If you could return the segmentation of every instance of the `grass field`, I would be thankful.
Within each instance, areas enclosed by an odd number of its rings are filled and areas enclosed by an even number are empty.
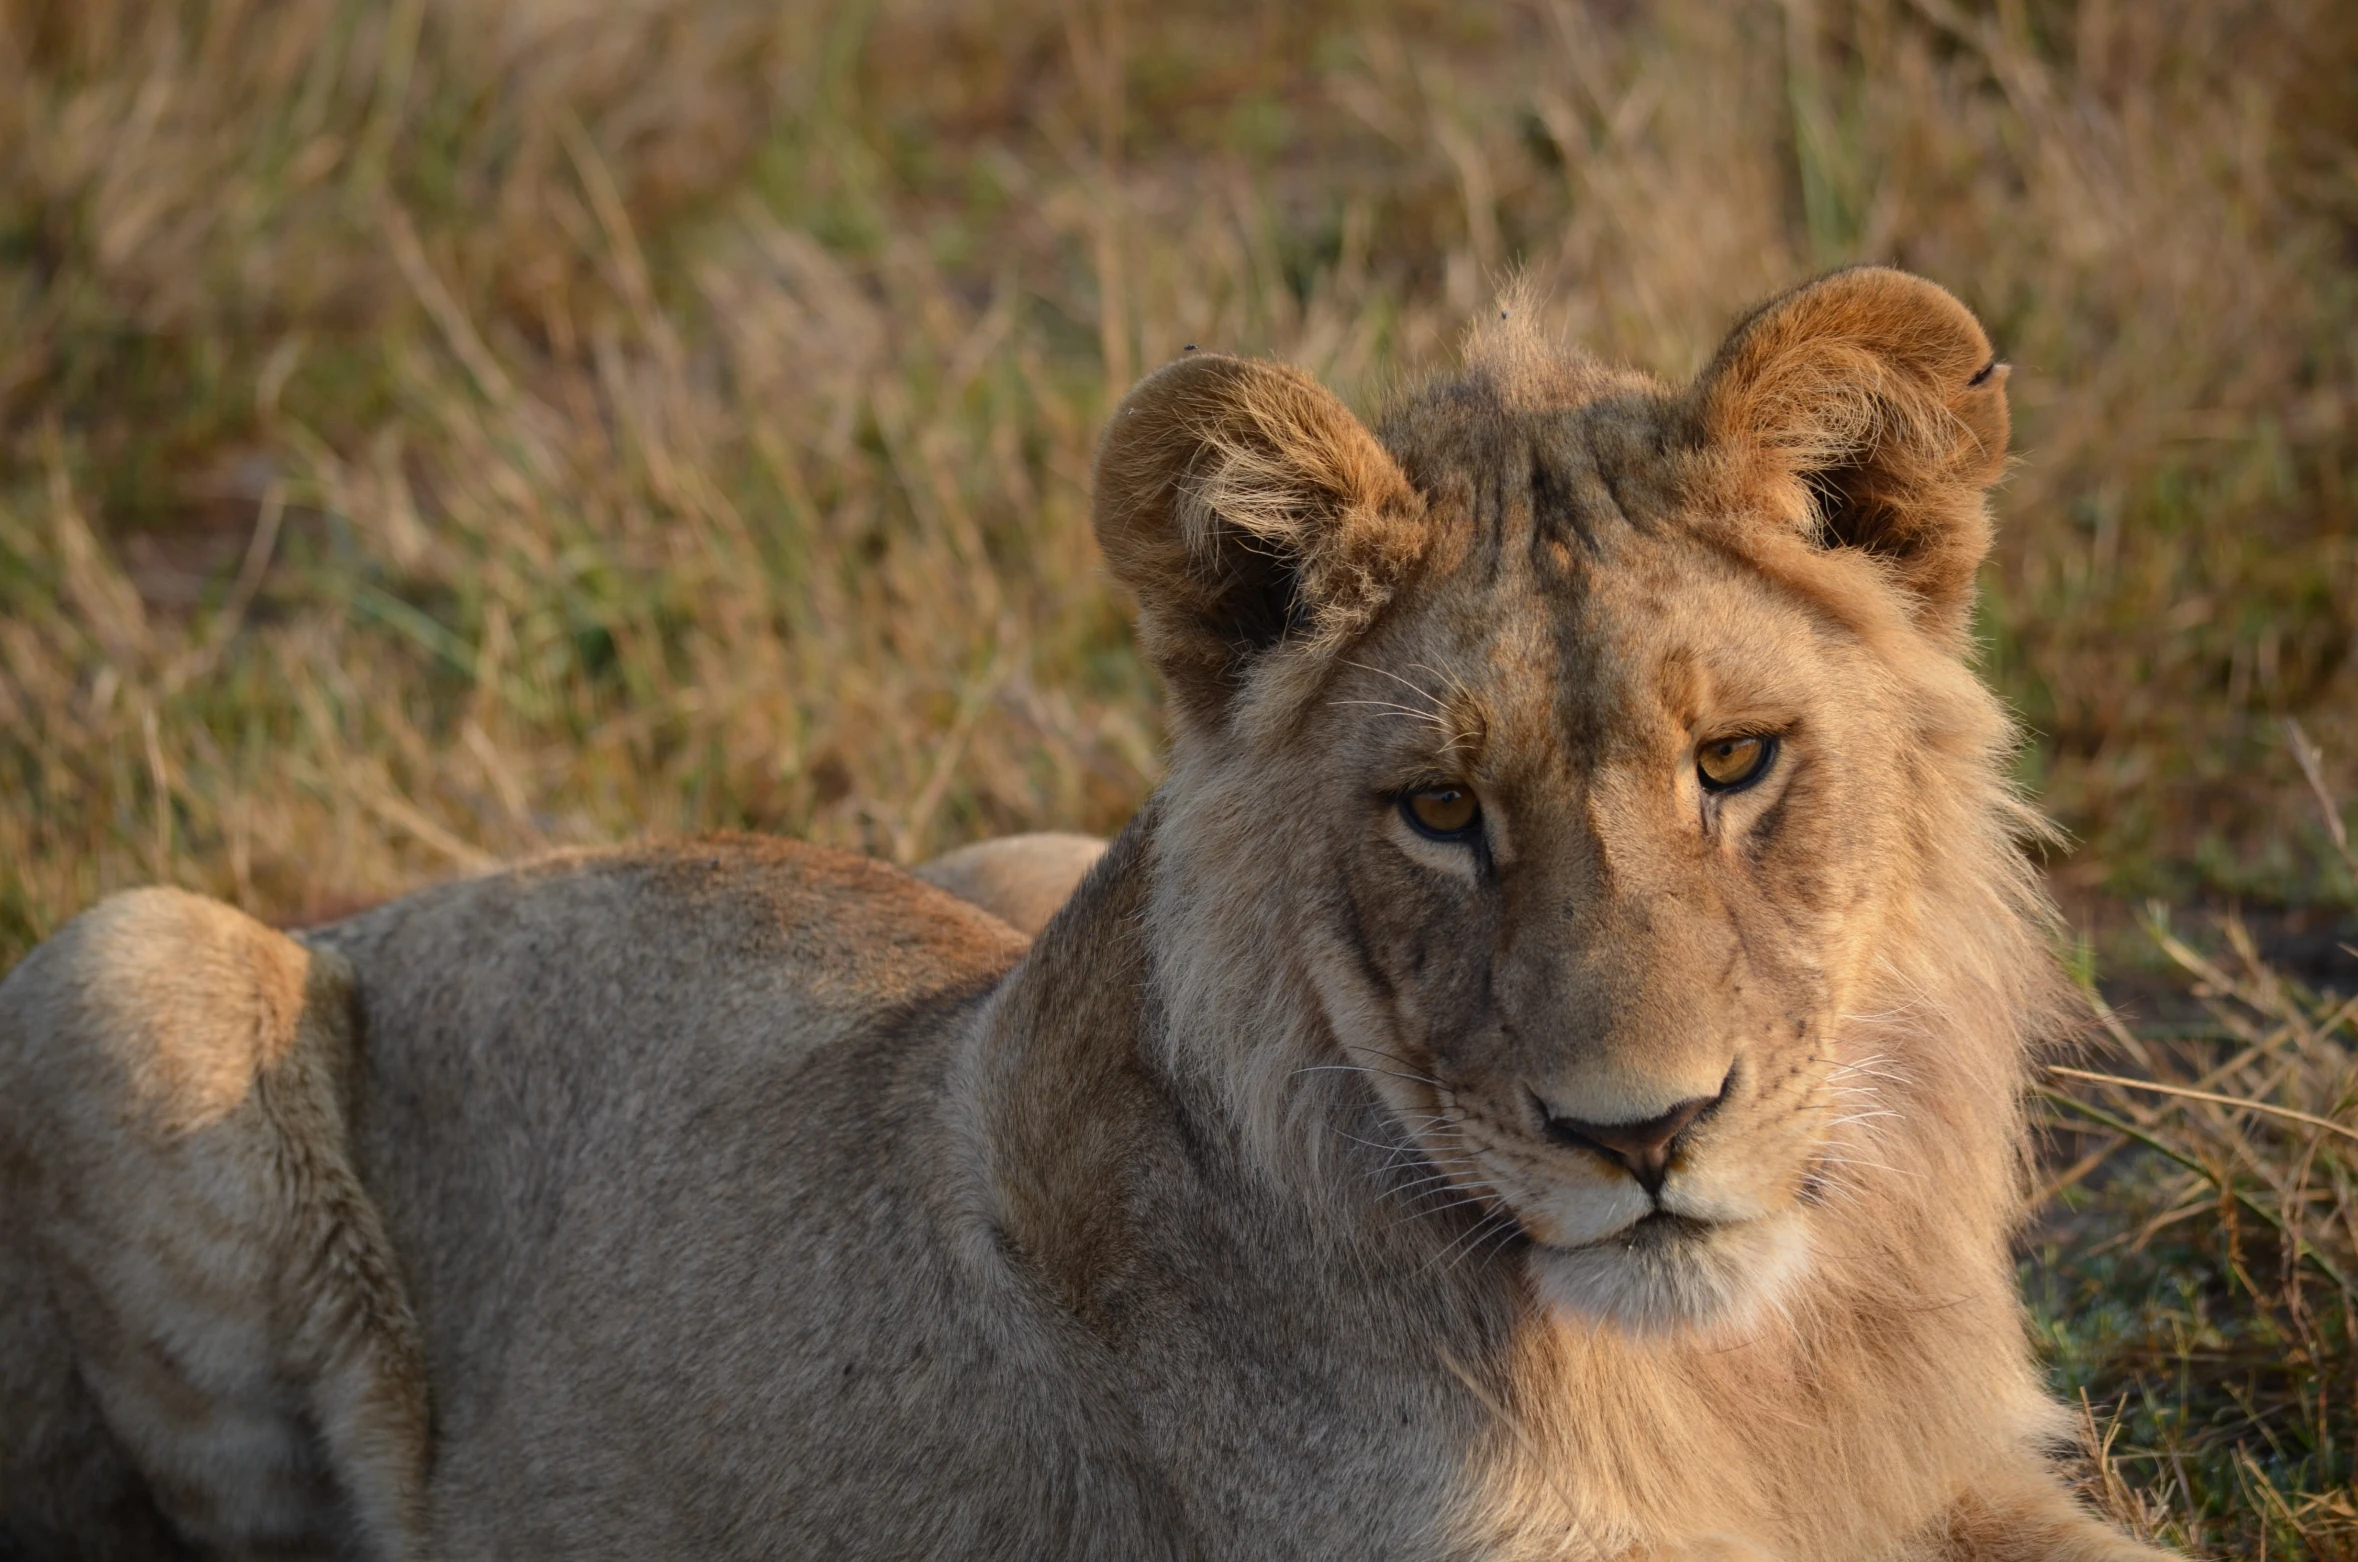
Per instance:
[[[2089,1406],[2092,1493],[2147,1530],[2211,1555],[2358,1558],[2358,1141],[2354,1019],[2358,893],[2335,805],[2358,769],[2358,11],[2332,0],[1660,0],[1149,5],[1133,0],[613,0],[0,0],[0,967],[106,890],[168,879],[295,921],[546,845],[726,826],[794,832],[908,861],[972,836],[1037,826],[1113,829],[1156,779],[1157,704],[1087,538],[1085,479],[1097,421],[1130,379],[1190,342],[1299,360],[1362,405],[1437,360],[1509,269],[1537,278],[1560,328],[1611,356],[1683,376],[1745,305],[1827,265],[1886,259],[1941,279],[1982,313],[2013,363],[2019,452],[1986,585],[1986,669],[2034,730],[2024,774],[2074,838],[2050,865],[2103,1017],[2082,1067],[2267,1109],[2057,1075],[2045,1221],[2024,1243],[2025,1288],[2062,1389]]]

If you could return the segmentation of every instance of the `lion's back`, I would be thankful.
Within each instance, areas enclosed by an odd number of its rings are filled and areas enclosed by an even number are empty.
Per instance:
[[[566,977],[596,971],[613,980],[654,977],[708,991],[747,980],[749,956],[820,1008],[869,1012],[917,998],[965,975],[1003,972],[1024,944],[996,919],[898,869],[858,854],[777,837],[721,834],[640,847],[561,852],[477,877],[436,886],[304,934],[306,942],[336,946],[362,966],[383,965],[405,991],[466,983],[471,993],[525,989],[559,964],[549,959],[562,945]]]

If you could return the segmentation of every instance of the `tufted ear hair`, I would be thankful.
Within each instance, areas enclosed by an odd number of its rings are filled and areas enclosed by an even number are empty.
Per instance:
[[[1338,399],[1300,371],[1271,363],[1204,353],[1183,358],[1149,375],[1117,407],[1102,438],[1095,469],[1093,526],[1110,568],[1138,599],[1140,642],[1167,685],[1178,724],[1216,724],[1247,677],[1279,647],[1333,648],[1366,626],[1421,551],[1423,501],[1391,455]]]
[[[2007,373],[1974,315],[1945,290],[1927,280],[1884,267],[1861,267],[1830,274],[1766,304],[1735,328],[1686,398],[1687,431],[1694,443],[1734,458],[1742,485],[1761,496],[1769,513],[1794,517],[1817,546],[1859,550],[1875,559],[1911,597],[1919,624],[1949,637],[1964,633],[1977,571],[1993,537],[1983,494],[2003,470],[2009,424],[2004,386]]]

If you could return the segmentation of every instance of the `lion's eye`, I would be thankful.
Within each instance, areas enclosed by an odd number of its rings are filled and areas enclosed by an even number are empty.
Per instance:
[[[1722,792],[1739,789],[1757,780],[1765,771],[1775,752],[1774,737],[1750,735],[1719,739],[1701,746],[1697,754],[1697,772],[1702,785],[1708,790]]]
[[[1469,839],[1478,826],[1481,812],[1479,802],[1470,790],[1454,787],[1437,787],[1406,794],[1401,801],[1402,814],[1413,828],[1426,837],[1443,840]]]

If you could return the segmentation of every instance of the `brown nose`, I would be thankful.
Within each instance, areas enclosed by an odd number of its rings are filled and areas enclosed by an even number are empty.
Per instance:
[[[1649,1194],[1657,1194],[1665,1181],[1673,1145],[1680,1135],[1721,1098],[1716,1096],[1691,1098],[1650,1119],[1619,1124],[1597,1124],[1547,1113],[1542,1103],[1547,1133],[1559,1142],[1592,1151],[1625,1167]]]

